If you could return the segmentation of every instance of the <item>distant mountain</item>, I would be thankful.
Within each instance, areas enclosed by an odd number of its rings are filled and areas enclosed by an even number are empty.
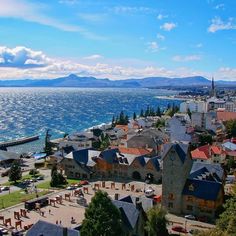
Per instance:
[[[132,88],[145,87],[156,87],[169,86],[173,87],[180,86],[207,86],[211,85],[211,81],[201,76],[197,76],[180,78],[156,77],[149,77],[141,79],[114,80],[106,79],[98,79],[94,77],[80,77],[74,74],[70,74],[69,76],[53,79],[35,80],[31,79],[21,80],[0,80],[0,86],[3,87],[85,87],[89,88],[94,87],[100,88],[107,87],[128,87]],[[228,81],[217,81],[216,84],[223,85],[235,85],[236,87],[236,82]]]

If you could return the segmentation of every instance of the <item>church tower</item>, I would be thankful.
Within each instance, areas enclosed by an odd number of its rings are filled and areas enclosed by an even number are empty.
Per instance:
[[[216,97],[216,92],[215,88],[214,77],[212,77],[211,90],[211,94],[210,92],[211,97]]]
[[[182,193],[187,179],[191,170],[192,164],[192,159],[190,153],[189,145],[180,143],[168,143],[170,144],[165,144],[163,153],[162,158],[163,169],[162,174],[162,206],[166,208],[170,213],[181,214],[182,212],[182,207],[183,197]]]

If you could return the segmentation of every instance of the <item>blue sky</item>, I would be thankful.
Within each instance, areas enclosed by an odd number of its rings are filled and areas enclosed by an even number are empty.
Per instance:
[[[94,76],[100,78],[122,79],[129,78],[139,78],[151,76],[160,76],[177,77],[197,75],[202,75],[209,78],[213,76],[218,80],[236,80],[236,67],[235,63],[236,47],[236,1],[230,0],[116,0],[37,0],[0,0],[0,79],[39,78],[54,78],[74,73],[83,76]]]

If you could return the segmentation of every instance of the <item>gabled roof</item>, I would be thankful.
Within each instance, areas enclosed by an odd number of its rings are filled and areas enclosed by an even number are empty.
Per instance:
[[[0,161],[15,160],[20,158],[20,155],[16,153],[7,151],[0,150]]]
[[[108,149],[101,152],[99,157],[100,157],[106,161],[107,163],[111,164],[116,163],[118,162],[117,155],[118,149],[116,148],[112,149]]]
[[[139,197],[139,202],[141,202],[143,210],[146,212],[147,211],[151,208],[153,207],[153,199],[144,197]],[[121,201],[134,204],[135,206],[136,201],[136,197],[134,196],[129,195],[124,197],[123,197],[118,200]]]
[[[205,163],[201,162],[194,162],[192,166],[192,168],[190,172],[189,179],[198,179],[202,177],[211,180],[209,181],[221,182],[223,182],[222,181],[224,177],[224,171],[221,166],[221,165],[216,163],[212,164]]]
[[[215,145],[212,145],[211,148],[211,152],[212,150],[213,154],[220,155],[222,152],[222,150],[220,149],[221,148]]]
[[[122,147],[118,147],[120,153],[128,154],[139,155],[147,155],[151,153],[151,152],[150,148],[149,150],[144,148],[130,148]]]
[[[235,144],[231,142],[228,141],[224,143],[223,142],[222,146],[227,149],[233,151],[235,151],[236,149],[236,144]]]
[[[188,144],[178,143],[169,143],[164,145],[164,150],[162,155],[162,159],[166,158],[165,157],[169,152],[172,148],[174,149],[182,162],[183,164],[184,162],[187,157],[188,149],[189,145]]]
[[[124,201],[114,200],[112,201],[115,206],[122,211],[124,215],[123,216],[125,215],[125,217],[121,217],[124,219],[125,223],[127,222],[128,223],[127,227],[130,228],[134,229],[136,226],[139,216],[140,212],[139,211],[133,203],[126,202]]]
[[[213,201],[217,200],[219,193],[222,189],[222,184],[217,182],[213,182],[204,180],[191,179],[187,179],[183,191],[183,195],[190,195],[195,197],[198,198],[206,200],[213,200]]]
[[[236,112],[221,111],[218,111],[217,114],[217,119],[223,121],[227,121],[232,119],[236,119]]]
[[[160,171],[160,164],[159,160],[160,162],[160,157],[151,157],[153,158],[149,158],[148,162],[151,162],[153,166],[154,166],[157,171]]]
[[[75,149],[74,150],[73,146],[67,146],[62,148],[65,154],[69,154],[69,153],[74,151]]]
[[[26,234],[26,236],[41,236],[39,235],[48,236],[64,236],[63,231],[63,227],[59,225],[50,223],[45,221],[40,220],[30,228]],[[67,228],[67,235],[70,236],[80,236],[80,232],[72,229]]]

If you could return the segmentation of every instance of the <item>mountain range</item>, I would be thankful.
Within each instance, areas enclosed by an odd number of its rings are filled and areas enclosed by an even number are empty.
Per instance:
[[[141,79],[112,80],[108,79],[98,79],[94,77],[81,77],[74,74],[70,74],[69,76],[52,79],[33,79],[11,80],[0,80],[0,87],[85,87],[90,88],[94,87],[98,88],[111,87],[122,87],[139,88],[148,87],[148,88],[165,87],[163,86],[171,87],[205,86],[211,86],[211,81],[201,76],[196,76],[179,78],[157,77],[149,77]],[[236,86],[236,81],[226,81],[220,80],[222,81],[216,81],[216,85],[224,86]]]

